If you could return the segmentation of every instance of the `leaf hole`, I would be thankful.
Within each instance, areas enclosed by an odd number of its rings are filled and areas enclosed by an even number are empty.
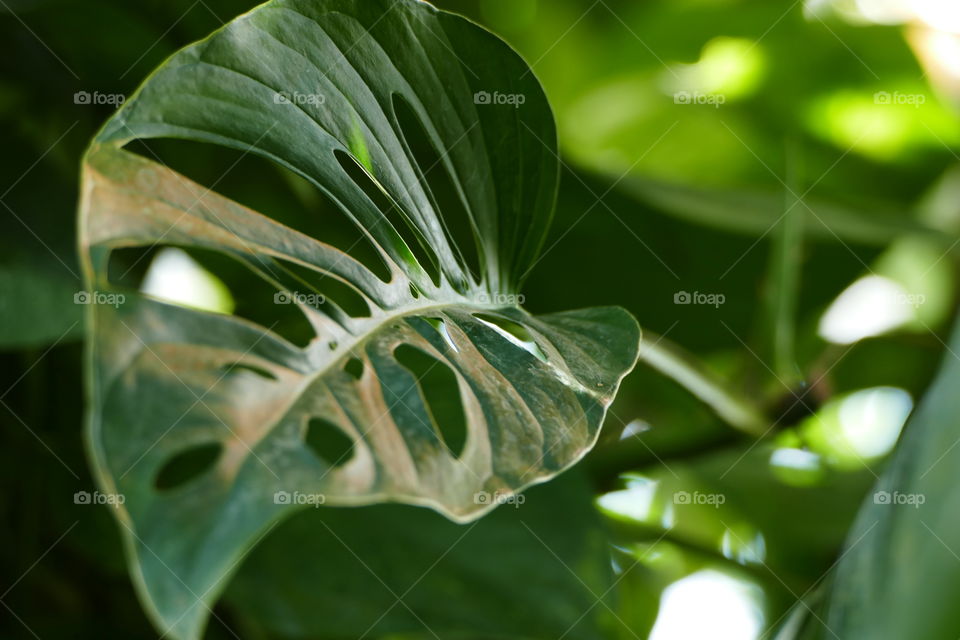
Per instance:
[[[452,247],[463,270],[478,281],[482,273],[481,268],[482,249],[474,222],[467,209],[465,196],[458,190],[447,165],[453,162],[455,154],[449,149],[440,153],[413,108],[403,96],[395,93],[392,97],[393,111],[409,154],[417,170],[420,181],[428,195]],[[469,136],[464,136],[454,144],[470,145]],[[461,281],[453,284],[463,293],[468,283]]]
[[[421,396],[428,411],[435,431],[453,456],[459,458],[465,445],[468,431],[466,417],[456,375],[450,367],[422,350],[409,345],[400,345],[394,352],[395,359],[416,378]]]
[[[247,372],[251,373],[268,380],[276,381],[277,377],[274,373],[264,368],[239,362],[223,365],[220,370],[226,375],[233,375],[238,373]]]
[[[116,286],[132,289],[139,289],[150,265],[158,251],[160,247],[152,246],[120,247],[111,249],[107,265],[107,276],[109,281]]]
[[[163,465],[155,477],[154,486],[161,491],[169,491],[185,485],[209,471],[214,467],[222,452],[222,444],[218,442],[205,444],[191,448],[176,454]]]
[[[496,331],[510,342],[528,352],[544,363],[548,361],[547,357],[530,332],[525,326],[508,319],[490,314],[474,313],[474,317]]]
[[[346,465],[353,456],[354,450],[354,440],[338,426],[325,418],[314,417],[309,420],[305,427],[304,442],[318,458],[331,467],[336,468]]]
[[[347,315],[355,318],[370,317],[371,313],[370,307],[366,300],[357,289],[335,277],[286,260],[276,259],[279,273],[278,278],[285,290],[280,297],[282,303],[291,304],[295,303],[304,304],[332,316],[336,319],[337,314],[330,303]]]
[[[215,192],[263,214],[292,229],[337,248],[361,263],[383,282],[391,281],[391,274],[380,252],[363,231],[324,189],[292,170],[259,155],[256,149],[237,150],[211,143],[176,139],[156,138],[132,140],[124,149],[153,161],[162,163],[200,185],[215,185]]]
[[[384,191],[371,177],[363,166],[352,156],[337,149],[335,156],[344,171],[377,207],[383,216],[384,221],[391,225],[419,265],[428,275],[435,286],[439,286],[440,280],[439,261],[423,234],[409,217]]]
[[[363,361],[353,356],[352,358],[348,359],[344,366],[344,370],[355,379],[358,380],[362,377],[364,369]]]
[[[443,339],[447,346],[455,352],[459,352],[459,347],[456,345],[451,336],[446,322],[444,319],[437,317],[426,317],[425,321],[430,324]]]
[[[315,331],[301,310],[294,305],[275,305],[277,290],[266,278],[282,271],[274,261],[264,264],[253,258],[192,247],[167,245],[155,247],[116,248],[110,252],[107,269],[109,281],[130,290],[138,290],[146,296],[170,305],[231,315],[248,320],[269,330],[297,346],[305,346],[315,337]]]

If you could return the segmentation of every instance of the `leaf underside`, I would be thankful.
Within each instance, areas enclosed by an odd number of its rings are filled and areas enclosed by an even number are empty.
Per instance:
[[[175,638],[199,637],[210,607],[247,550],[306,495],[340,506],[395,501],[428,506],[459,522],[473,520],[496,505],[491,496],[508,495],[558,474],[590,450],[620,381],[636,362],[640,328],[624,310],[608,307],[533,317],[515,304],[520,283],[536,260],[552,215],[558,170],[553,119],[542,90],[526,65],[503,42],[467,21],[414,0],[273,0],[166,61],[97,135],[84,160],[80,234],[86,281],[92,290],[124,292],[123,305],[89,304],[89,448],[103,490],[125,495],[117,511],[140,594],[157,625]],[[175,138],[220,145],[267,159],[313,183],[361,231],[390,275],[385,279],[369,264],[216,193],[155,161],[124,149],[132,140]],[[280,292],[290,294],[317,336],[303,348],[244,318],[176,306],[122,288],[107,276],[111,253],[119,249],[159,245],[212,250],[236,259]],[[453,376],[466,431],[462,444],[446,436],[417,374],[398,355],[406,348]],[[426,178],[431,171],[446,171],[471,232],[475,252],[455,241]],[[333,280],[358,295],[370,313],[351,313],[330,300],[316,306],[295,296],[289,277],[293,266],[308,274],[298,284],[314,292]],[[172,461],[204,448],[214,450],[210,465],[172,489],[157,479]],[[307,440],[317,423],[348,443],[324,456]],[[410,151],[414,135],[425,135],[440,159],[428,167]],[[474,99],[480,93],[525,96],[521,105]],[[409,110],[423,129],[416,133],[402,126],[397,110]],[[302,102],[296,95],[323,96]]]

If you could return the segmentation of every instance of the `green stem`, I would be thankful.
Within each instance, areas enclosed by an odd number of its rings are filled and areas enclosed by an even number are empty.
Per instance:
[[[774,230],[767,290],[770,345],[773,359],[773,369],[782,383],[792,388],[801,382],[802,375],[797,365],[795,350],[795,320],[800,283],[800,271],[804,238],[805,206],[801,195],[802,181],[799,172],[800,165],[799,146],[788,140],[787,151],[784,212],[778,221]]]
[[[768,425],[762,411],[751,401],[726,385],[693,356],[665,338],[646,331],[640,349],[640,361],[674,380],[714,410],[719,417],[736,429],[754,437],[761,437],[767,432]]]

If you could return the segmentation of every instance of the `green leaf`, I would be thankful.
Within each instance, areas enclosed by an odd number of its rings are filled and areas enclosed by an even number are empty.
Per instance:
[[[835,636],[872,638],[879,640],[905,638],[950,638],[960,636],[960,611],[954,606],[960,590],[960,510],[960,483],[958,479],[960,460],[957,426],[960,421],[960,362],[956,355],[960,349],[960,328],[956,328],[939,374],[908,424],[889,466],[865,501],[848,537],[846,547],[837,567],[826,623]]]
[[[83,337],[82,308],[83,290],[76,250],[75,223],[71,220],[75,203],[75,157],[68,151],[76,125],[61,125],[55,116],[50,116],[43,127],[33,135],[24,135],[25,125],[7,125],[15,130],[8,137],[5,157],[0,162],[0,175],[6,175],[11,183],[0,199],[0,335],[0,349],[40,348],[79,340]],[[15,109],[24,96],[17,96],[10,106],[19,112],[26,108]],[[68,180],[59,168],[60,163],[69,166]],[[40,157],[33,165],[26,164],[32,159]]]
[[[198,638],[210,607],[247,550],[279,520],[307,503],[355,505],[395,501],[432,507],[455,521],[472,521],[497,504],[490,496],[508,496],[569,468],[591,448],[620,381],[636,362],[640,331],[633,317],[619,308],[599,308],[533,317],[520,308],[519,278],[534,265],[552,214],[558,176],[553,119],[542,90],[522,60],[495,37],[469,22],[415,0],[273,0],[167,60],[103,128],[85,156],[81,205],[81,247],[88,286],[116,304],[90,304],[89,448],[101,488],[126,497],[117,510],[140,595],[157,626],[174,638]],[[220,145],[263,157],[303,177],[339,206],[365,237],[375,257],[365,262],[217,194],[158,163],[121,148],[135,139],[180,138]],[[167,304],[114,284],[107,275],[112,251],[157,244],[213,250],[242,262],[277,289],[277,302],[296,304],[317,335],[304,349],[243,318]],[[430,172],[446,173],[455,202],[440,213]],[[360,311],[324,294],[333,284],[359,302]],[[411,150],[420,142],[430,145],[439,159],[428,165]],[[445,373],[450,389],[439,395],[431,380],[436,368]],[[451,405],[462,415],[463,435],[448,421]],[[451,228],[467,229],[470,241],[456,240]],[[388,275],[377,276],[377,259]]]
[[[625,191],[669,214],[688,221],[746,235],[763,237],[774,230],[783,212],[783,198],[773,192],[702,188],[631,176],[621,183]],[[804,198],[797,206],[800,220],[789,222],[791,227],[800,226],[806,235],[819,240],[840,241],[869,245],[885,245],[906,235],[928,238],[944,249],[952,249],[952,237],[914,218],[889,212],[867,212],[811,198]]]
[[[78,290],[78,282],[70,277],[69,273],[61,273],[55,268],[40,268],[30,264],[15,263],[8,265],[0,265],[0,348],[17,348],[38,347],[79,339],[82,335],[82,307],[74,303],[74,296],[84,293]]]
[[[253,551],[223,597],[234,611],[283,637],[326,638],[384,637],[389,634],[417,633],[430,638],[554,638],[589,639],[610,638],[601,632],[607,623],[622,626],[611,614],[614,604],[613,578],[606,536],[592,503],[589,488],[577,472],[572,472],[553,482],[523,494],[521,504],[506,505],[470,527],[458,526],[429,511],[394,504],[361,509],[313,509],[293,517]]]

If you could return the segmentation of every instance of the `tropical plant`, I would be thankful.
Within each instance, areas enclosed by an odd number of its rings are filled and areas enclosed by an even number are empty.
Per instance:
[[[117,511],[135,580],[145,605],[161,629],[183,639],[199,636],[211,605],[248,549],[285,514],[317,501],[333,506],[397,501],[433,507],[456,521],[471,521],[530,485],[545,481],[580,459],[593,444],[621,379],[636,363],[640,334],[635,320],[624,310],[605,307],[533,317],[522,310],[519,286],[538,258],[553,210],[558,172],[554,123],[540,86],[519,57],[492,35],[465,20],[420,2],[273,0],[167,60],[105,125],[84,157],[80,237],[88,291],[123,302],[89,305],[89,447],[102,491],[125,496]],[[221,145],[266,158],[306,180],[335,202],[371,249],[362,259],[218,195],[158,162],[123,149],[135,140],[178,138]],[[316,332],[302,349],[269,329],[231,315],[176,306],[110,282],[110,259],[114,250],[159,244],[213,250],[234,258],[275,287],[276,302],[296,304]],[[169,470],[206,454],[207,467],[168,483]],[[429,181],[441,173],[453,198],[442,203]],[[314,441],[338,437],[346,443],[311,446]],[[426,144],[435,154],[416,155]]]

